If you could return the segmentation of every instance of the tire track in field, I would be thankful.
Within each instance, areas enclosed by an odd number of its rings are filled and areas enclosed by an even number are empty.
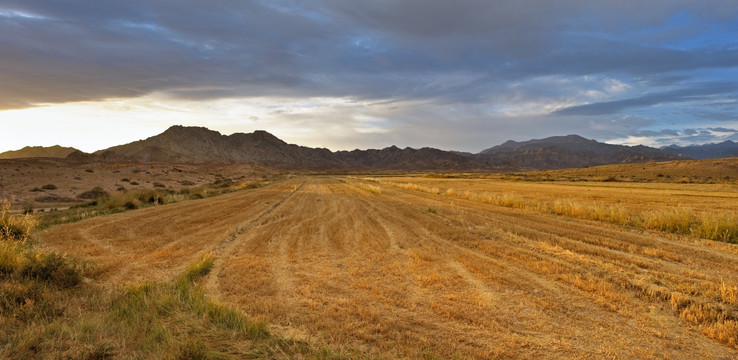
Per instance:
[[[266,316],[284,334],[295,334],[341,348],[356,348],[361,356],[389,358],[460,357],[467,358],[731,358],[738,354],[732,349],[706,338],[671,314],[669,305],[628,289],[613,288],[618,297],[609,298],[595,286],[643,282],[661,281],[664,287],[693,283],[706,287],[721,264],[709,264],[712,259],[726,259],[726,269],[733,269],[738,259],[718,248],[701,249],[687,242],[659,239],[606,225],[598,238],[600,224],[417,192],[387,189],[378,195],[335,179],[312,177],[258,189],[180,210],[144,213],[126,219],[143,222],[152,237],[144,247],[157,251],[180,245],[183,249],[173,260],[186,264],[186,260],[208,250],[216,253],[216,267],[207,280],[208,292],[244,310],[253,317]],[[137,244],[123,230],[93,244],[110,246],[112,250],[93,248],[89,251],[122,251],[128,255]],[[120,218],[82,226],[88,237],[127,225]],[[154,216],[178,225],[167,230],[154,226]],[[617,302],[622,308],[612,310],[607,301]],[[677,253],[691,248],[699,249],[689,255]],[[153,261],[151,257],[142,256],[140,261]],[[202,241],[204,234],[216,234]]]
[[[146,208],[112,215],[95,217],[74,223],[59,225],[45,230],[39,234],[39,242],[53,250],[82,257],[97,264],[101,278],[112,285],[134,281],[168,280],[204,253],[216,249],[220,239],[231,232],[234,224],[250,218],[262,211],[285,189],[285,183],[276,183],[263,188],[239,191],[214,197]]]
[[[549,249],[529,248],[547,256],[548,263],[558,255],[564,255],[568,275],[561,284],[568,283],[573,286],[573,291],[581,292],[599,302],[617,300],[620,313],[630,314],[635,309],[647,310],[655,303],[665,301],[665,306],[670,308],[668,300],[674,291],[684,291],[685,276],[693,278],[688,283],[701,288],[700,292],[692,294],[697,302],[712,303],[717,290],[716,278],[706,279],[703,274],[719,274],[727,268],[735,267],[735,257],[709,249],[701,249],[696,254],[703,255],[708,259],[691,257],[683,264],[672,257],[662,258],[663,253],[657,253],[652,256],[646,253],[633,254],[616,247],[606,246],[598,252],[597,243],[591,242],[586,230],[583,241],[576,231],[582,228],[591,230],[593,222],[584,220],[560,219],[568,225],[564,232],[554,227],[546,233],[542,224],[550,223],[551,215],[543,214],[537,216],[526,211],[515,214],[515,210],[506,209],[491,205],[484,205],[487,211],[483,214],[479,212],[480,205],[472,201],[460,200],[452,203],[462,203],[473,215],[498,226],[515,232],[539,241],[551,241],[555,244],[574,244],[573,253],[561,247],[557,253],[551,253]],[[723,314],[729,320],[738,318],[735,307],[726,302],[727,310]],[[682,242],[664,239],[655,239],[655,243],[667,243],[669,248],[682,248]],[[646,268],[629,266],[627,256],[641,262]],[[717,257],[732,260],[723,265],[709,261]],[[662,323],[679,322],[684,326],[682,319],[661,319]],[[433,195],[413,193],[411,197],[419,197],[426,198]],[[637,235],[640,241],[648,241],[645,235]],[[668,317],[675,316],[670,309],[665,311]],[[630,294],[626,297],[616,294],[621,291]],[[507,256],[508,259],[520,262],[519,258]],[[621,230],[627,237],[632,236],[627,230]],[[520,222],[520,218],[539,221]],[[405,203],[418,203],[404,198]],[[613,238],[610,243],[620,241]],[[687,244],[686,249],[694,246]],[[548,275],[545,270],[541,275]],[[659,330],[651,329],[656,334]],[[593,268],[599,270],[592,273]],[[703,272],[694,271],[699,269]]]
[[[234,241],[244,234],[248,230],[252,229],[260,222],[282,206],[297,192],[305,185],[305,180],[297,185],[288,184],[294,186],[288,194],[280,198],[272,205],[254,217],[235,227],[235,229],[222,240],[217,245],[213,252],[215,257],[212,270],[205,282],[205,288],[211,296],[220,297],[220,291],[217,285],[216,277],[222,277],[224,269],[223,264],[231,252],[231,247]]]
[[[617,226],[606,224],[598,224],[591,221],[557,217],[545,214],[538,215],[514,210],[467,200],[459,199],[459,203],[468,207],[469,211],[465,211],[465,218],[477,218],[476,223],[487,223],[487,227],[496,227],[512,233],[567,249],[581,255],[586,255],[634,271],[641,272],[645,270],[651,273],[661,271],[666,271],[674,275],[683,276],[684,265],[680,264],[688,261],[691,266],[698,266],[705,272],[715,271],[714,263],[724,264],[722,270],[732,269],[738,274],[738,260],[724,253],[664,239],[658,237],[635,234],[626,230],[616,231]],[[642,246],[656,249],[652,255],[627,245],[633,238]],[[601,225],[602,233],[597,238],[593,234],[597,225]],[[412,194],[411,196],[428,197],[424,194]],[[485,213],[478,212],[481,206],[485,207]],[[612,246],[613,243],[625,244],[624,246]],[[701,283],[705,279],[693,279]],[[541,249],[530,248],[529,250],[540,251]],[[558,225],[567,224],[566,228]],[[689,253],[689,259],[685,258]]]
[[[674,325],[673,319],[646,320],[645,336],[631,324],[634,316],[615,312],[593,301],[599,299],[550,273],[542,273],[514,256],[522,252],[539,256],[540,261],[559,263],[568,274],[587,270],[590,255],[583,254],[584,263],[562,258],[535,248],[525,248],[531,240],[521,236],[521,246],[506,242],[508,256],[500,256],[469,246],[471,242],[485,241],[482,229],[466,230],[452,217],[444,221],[425,211],[427,201],[407,202],[401,195],[390,191],[377,195],[327,179],[310,179],[309,185],[271,216],[271,220],[246,239],[234,254],[254,254],[264,265],[237,268],[249,275],[225,277],[223,281],[234,301],[243,305],[255,315],[267,312],[275,323],[311,334],[327,333],[331,341],[374,349],[397,347],[396,352],[380,352],[391,357],[421,357],[420,349],[427,348],[449,357],[457,350],[474,358],[505,357],[572,357],[575,353],[603,357],[614,348],[631,356],[675,352],[652,342],[656,333]],[[669,335],[669,342],[694,349],[695,353],[707,354],[700,336],[688,331],[686,335]],[[268,286],[240,285],[249,278],[276,285],[271,291]],[[239,294],[249,294],[259,306],[248,305],[246,299]],[[281,278],[288,278],[292,286],[287,286]],[[554,343],[559,350],[548,349]],[[342,229],[342,234],[330,229]]]

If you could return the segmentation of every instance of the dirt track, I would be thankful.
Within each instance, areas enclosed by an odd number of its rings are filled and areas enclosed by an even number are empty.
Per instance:
[[[681,318],[673,293],[684,294],[695,304],[716,305],[734,315],[738,304],[720,298],[720,285],[738,283],[738,253],[736,246],[709,241],[661,237],[607,224],[500,207],[464,199],[383,187],[380,196],[363,189],[358,180],[311,177],[212,198],[134,211],[51,228],[39,236],[44,245],[100,263],[101,278],[113,284],[171,277],[205,252],[214,251],[217,264],[207,283],[208,293],[243,309],[252,316],[264,316],[287,333],[304,334],[337,347],[347,347],[390,358],[432,355],[483,358],[735,358],[738,354],[728,339],[720,342],[705,335],[705,331]]]

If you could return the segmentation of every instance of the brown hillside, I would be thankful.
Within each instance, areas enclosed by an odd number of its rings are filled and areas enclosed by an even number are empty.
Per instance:
[[[514,174],[527,179],[541,179],[571,181],[621,181],[644,182],[671,182],[694,183],[733,183],[738,181],[738,158],[727,158],[723,159],[685,160],[631,164],[607,165],[586,168],[554,170]]]
[[[80,150],[70,147],[64,147],[57,145],[49,147],[37,146],[27,146],[19,150],[11,151],[0,153],[0,159],[32,158],[35,157],[64,158],[70,154]]]
[[[145,160],[172,163],[232,163],[236,162],[253,163],[279,168],[325,170],[331,169],[396,170],[445,170],[468,169],[493,169],[490,164],[450,152],[428,148],[419,149],[390,147],[379,150],[361,150],[333,152],[324,148],[313,148],[289,144],[265,131],[256,131],[252,133],[236,133],[228,136],[202,127],[173,126],[161,134],[128,144],[112,147],[95,153],[104,161],[106,156],[119,161],[123,159],[138,161]]]

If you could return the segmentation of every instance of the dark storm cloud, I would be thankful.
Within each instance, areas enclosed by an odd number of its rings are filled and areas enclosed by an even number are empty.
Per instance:
[[[702,114],[726,120],[735,119],[736,70],[738,66],[738,41],[734,38],[738,16],[738,2],[725,0],[656,2],[629,0],[620,1],[562,0],[557,1],[411,0],[346,1],[342,0],[195,1],[191,0],[99,1],[4,0],[0,7],[0,109],[21,108],[40,104],[139,96],[155,92],[191,100],[268,96],[290,98],[335,97],[408,107],[401,112],[376,108],[377,116],[392,116],[395,135],[408,128],[407,134],[417,133],[417,128],[430,123],[441,137],[464,139],[468,134],[506,129],[498,136],[509,137],[536,129],[597,133],[616,132],[626,135],[622,124],[594,124],[630,115],[649,117],[636,112],[662,103],[680,107],[696,119]],[[725,107],[705,106],[691,107],[697,102],[716,104],[722,101]],[[531,109],[532,115],[519,114],[519,108]]]
[[[452,98],[456,101],[480,101],[504,92],[504,86],[487,84],[555,74],[596,74],[615,72],[657,80],[677,76],[671,72],[713,67],[732,67],[738,65],[738,50],[730,48],[676,50],[672,47],[648,44],[649,30],[685,10],[709,20],[733,18],[738,6],[724,1],[697,5],[687,1],[660,5],[631,1],[614,4],[584,1],[531,2],[509,1],[432,1],[424,0],[353,2],[325,0],[311,3],[295,1],[211,1],[206,3],[195,1],[10,1],[0,4],[0,49],[3,55],[0,61],[2,107],[21,107],[40,102],[59,102],[122,96],[135,96],[155,91],[173,91],[189,98],[266,95],[303,96],[349,96],[359,98]],[[475,75],[465,83],[448,86],[442,81],[460,71]],[[610,40],[604,41],[596,32],[607,29]],[[630,38],[637,36],[645,40],[634,44]]]

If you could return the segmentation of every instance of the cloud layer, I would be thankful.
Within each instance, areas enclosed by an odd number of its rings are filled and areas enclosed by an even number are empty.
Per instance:
[[[47,104],[156,96],[163,98],[203,102],[231,99],[270,99],[264,107],[300,103],[304,111],[263,113],[272,122],[292,122],[319,135],[321,129],[338,128],[324,144],[336,148],[376,147],[389,140],[399,145],[440,147],[477,151],[510,138],[522,139],[572,133],[605,140],[643,137],[644,132],[672,129],[685,136],[671,140],[686,141],[685,129],[738,128],[738,4],[734,1],[671,1],[667,2],[621,1],[496,1],[380,0],[360,3],[335,0],[303,1],[105,1],[35,1],[5,0],[0,7],[0,110],[21,109]],[[305,99],[340,99],[341,106],[330,106],[330,101],[316,100],[317,108]],[[728,138],[727,132],[713,132],[713,140]]]

